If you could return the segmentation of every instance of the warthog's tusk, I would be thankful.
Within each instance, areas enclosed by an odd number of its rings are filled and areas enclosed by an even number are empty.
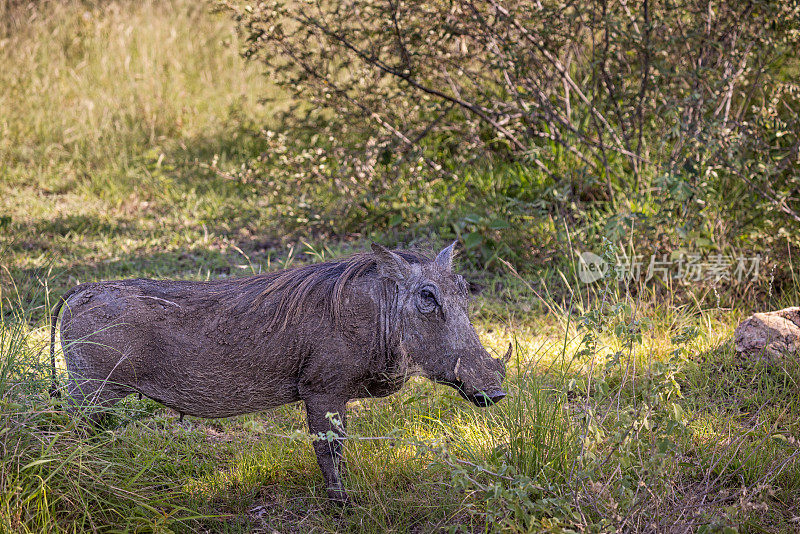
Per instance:
[[[502,359],[504,363],[508,363],[510,361],[512,354],[512,345],[510,342],[509,345],[508,349],[506,353],[502,358]]]

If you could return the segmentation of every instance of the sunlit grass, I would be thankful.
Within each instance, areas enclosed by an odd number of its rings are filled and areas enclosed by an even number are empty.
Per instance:
[[[4,165],[10,167],[12,180],[24,170],[25,180],[16,184],[47,191],[60,186],[62,194],[74,189],[102,197],[123,185],[132,186],[120,177],[140,181],[138,155],[146,156],[149,148],[158,159],[158,150],[164,142],[176,145],[212,139],[229,128],[236,112],[256,119],[260,114],[258,100],[270,90],[267,82],[239,58],[233,26],[224,16],[209,16],[210,3],[114,2],[93,5],[75,1],[48,4],[47,12],[20,7],[7,13],[0,54],[6,67],[1,74],[0,83],[6,90],[0,96],[0,107],[6,127],[0,148]],[[60,169],[61,182],[53,184],[53,168]],[[114,180],[107,180],[106,165],[112,165]]]
[[[250,155],[254,149],[253,133],[269,121],[271,114],[259,100],[276,94],[269,82],[241,58],[232,22],[223,15],[212,15],[207,2],[108,2],[92,4],[76,1],[48,3],[46,9],[21,5],[7,8],[0,30],[0,61],[5,66],[0,73],[0,177],[0,213],[11,218],[4,240],[13,236],[14,264],[27,268],[41,264],[44,255],[56,253],[58,266],[70,268],[70,256],[87,260],[122,261],[154,246],[173,249],[188,243],[219,240],[219,230],[207,228],[216,220],[229,219],[232,207],[224,203],[230,189],[214,184],[216,168],[224,168],[242,154]],[[194,220],[184,231],[188,211]],[[182,206],[178,214],[169,207]]]

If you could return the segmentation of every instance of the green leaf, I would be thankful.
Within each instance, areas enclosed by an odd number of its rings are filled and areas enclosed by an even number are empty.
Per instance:
[[[475,248],[479,246],[483,243],[484,238],[480,233],[476,232],[471,232],[464,237],[464,245],[467,250]]]
[[[500,219],[493,219],[489,224],[489,228],[496,230],[500,230],[510,228],[510,224],[506,220]]]

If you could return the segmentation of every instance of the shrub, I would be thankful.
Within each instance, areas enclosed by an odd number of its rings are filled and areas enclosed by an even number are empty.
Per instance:
[[[800,223],[798,86],[793,80],[799,68],[793,52],[800,43],[798,6],[764,0],[746,3],[713,3],[706,0],[682,0],[677,3],[570,3],[554,0],[534,2],[395,0],[300,3],[276,0],[253,5],[228,3],[247,42],[244,55],[264,65],[268,76],[295,96],[297,103],[281,117],[287,132],[314,131],[311,145],[324,151],[332,171],[318,176],[297,168],[303,178],[326,182],[345,200],[346,221],[389,227],[397,211],[375,222],[367,205],[397,200],[422,207],[431,196],[445,207],[456,208],[448,198],[455,183],[474,185],[474,176],[513,164],[525,168],[522,174],[504,174],[501,190],[513,200],[540,200],[579,216],[584,205],[599,208],[612,237],[624,236],[635,219],[645,219],[654,230],[643,237],[648,242],[665,233],[671,242],[690,240],[719,247],[784,236]],[[480,202],[486,188],[473,188],[470,200]],[[551,180],[545,191],[530,185]],[[452,208],[452,221],[467,214]],[[432,191],[430,184],[439,180],[447,185]]]

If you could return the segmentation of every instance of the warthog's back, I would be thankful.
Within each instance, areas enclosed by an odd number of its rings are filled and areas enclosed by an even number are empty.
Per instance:
[[[261,410],[298,400],[297,385],[298,375],[305,347],[288,331],[266,336],[263,317],[238,312],[232,304],[237,304],[235,282],[179,282],[134,279],[81,285],[65,302],[61,326],[62,342],[70,372],[87,380],[84,387],[91,392],[100,384],[109,395],[123,396],[135,390],[183,413],[207,417],[222,417]]]

